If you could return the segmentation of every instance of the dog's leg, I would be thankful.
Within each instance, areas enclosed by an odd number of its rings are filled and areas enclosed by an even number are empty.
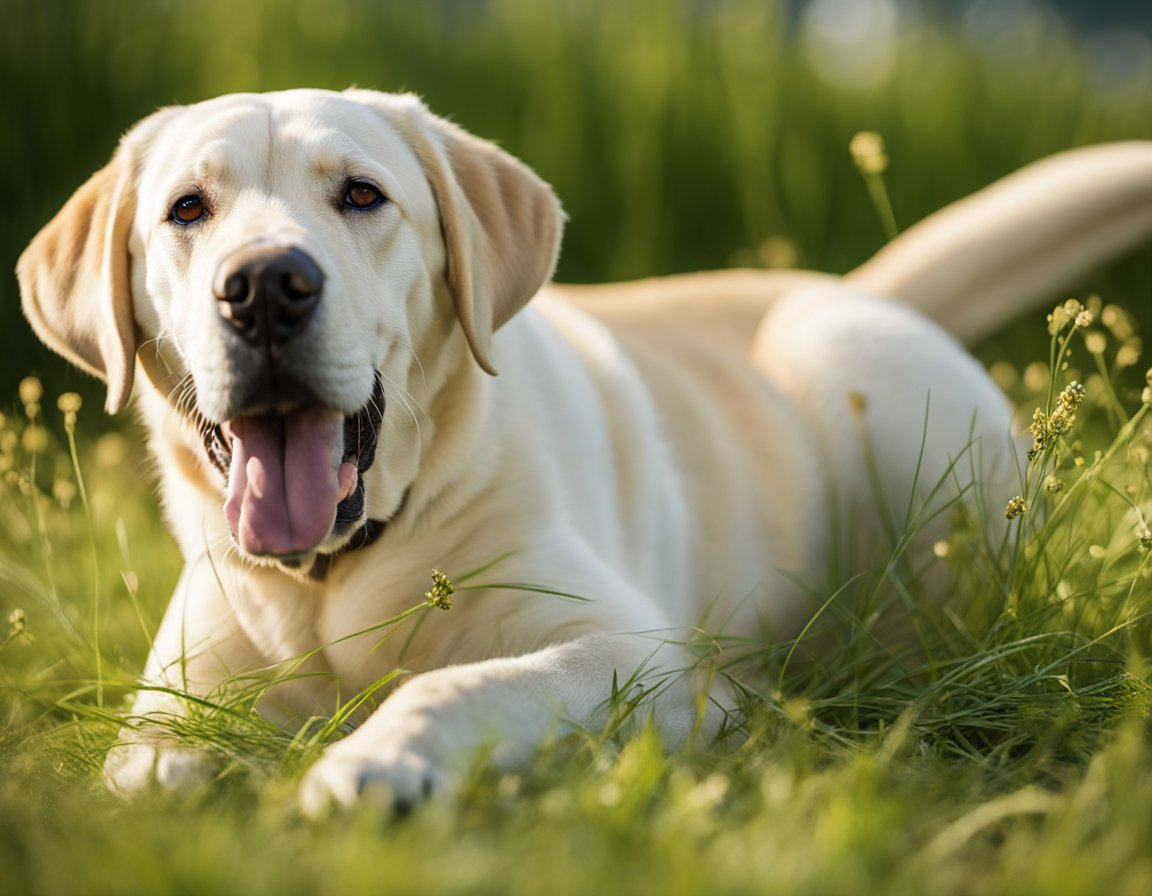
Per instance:
[[[201,556],[186,565],[156,637],[129,716],[105,762],[104,775],[110,790],[125,796],[153,784],[172,790],[185,790],[206,780],[213,770],[208,753],[182,745],[176,730],[187,722],[196,701],[215,702],[228,699],[228,683],[271,663],[241,630],[234,602],[225,594],[227,572]],[[287,710],[288,703],[304,704],[283,692],[302,685],[290,683],[273,688],[271,699],[260,702],[261,713],[278,722],[289,722],[288,714],[297,718],[304,713]],[[314,678],[307,687],[318,688]]]
[[[105,783],[116,793],[125,797],[154,783],[171,790],[184,790],[203,782],[212,772],[207,754],[181,745],[172,727],[187,718],[190,706],[183,694],[206,696],[213,694],[229,675],[230,665],[255,652],[253,646],[236,630],[219,585],[209,583],[208,562],[191,562],[185,567],[156,637],[129,716],[104,764]]]
[[[979,363],[950,336],[907,307],[836,285],[799,291],[781,301],[765,318],[756,337],[755,361],[807,417],[818,437],[830,486],[839,507],[838,520],[845,545],[856,551],[856,566],[891,533],[890,549],[912,534],[912,554],[927,560],[926,549],[947,533],[949,504],[959,498],[982,509],[1001,508],[1018,486],[1020,445],[1011,438],[1011,407]],[[1002,512],[984,514],[989,526],[1004,523]]]
[[[623,685],[639,669],[638,686],[648,690],[647,705],[669,746],[681,742],[698,728],[714,727],[722,713],[713,705],[710,719],[699,719],[693,658],[685,650],[650,637],[622,634],[585,636],[521,656],[488,660],[429,671],[413,678],[388,698],[360,729],[328,749],[304,779],[300,807],[312,817],[337,807],[348,807],[363,799],[383,801],[388,811],[403,812],[435,794],[448,793],[486,747],[491,748],[491,762],[498,770],[523,766],[547,740],[575,727],[601,725],[609,709],[614,681]]]

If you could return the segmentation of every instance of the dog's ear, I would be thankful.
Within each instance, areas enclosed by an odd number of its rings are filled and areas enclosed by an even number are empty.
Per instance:
[[[132,388],[136,335],[130,284],[129,234],[135,210],[135,187],[123,152],[119,152],[105,167],[94,174],[35,237],[20,258],[17,267],[24,313],[41,339],[55,351],[84,370],[105,380],[108,386],[106,409],[114,414],[126,404]]]
[[[409,117],[405,131],[423,167],[438,204],[447,255],[447,278],[455,299],[457,313],[470,348],[478,364],[491,375],[496,372],[491,355],[492,336],[551,278],[557,259],[565,216],[551,187],[524,164],[488,141],[483,140],[432,114],[415,97],[401,97]]]

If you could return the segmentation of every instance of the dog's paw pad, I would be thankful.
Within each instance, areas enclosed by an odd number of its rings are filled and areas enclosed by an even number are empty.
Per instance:
[[[391,817],[400,818],[410,813],[422,804],[449,791],[449,778],[429,760],[411,753],[399,753],[385,757],[326,755],[319,760],[306,776],[300,790],[299,803],[302,813],[308,818],[318,818],[340,810],[348,810],[358,805],[370,806]]]
[[[170,792],[187,793],[204,785],[213,777],[214,765],[205,754],[184,748],[169,748],[158,751],[155,766],[155,780],[162,788]]]
[[[116,795],[127,798],[154,785],[172,793],[187,793],[206,783],[212,777],[213,765],[209,757],[201,752],[176,745],[129,741],[115,745],[106,758],[103,773],[106,785]]]

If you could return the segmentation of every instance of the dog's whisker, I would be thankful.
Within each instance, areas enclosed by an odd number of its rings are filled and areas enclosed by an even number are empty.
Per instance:
[[[410,402],[412,407],[416,408],[422,413],[426,413],[419,401],[415,397],[406,387],[389,376],[381,370],[379,370],[379,375],[386,383],[392,387],[396,395]]]
[[[138,352],[142,353],[149,349],[156,360],[164,364],[169,376],[174,375],[175,371],[171,370],[161,350],[164,343],[169,342],[174,346],[178,344],[178,337],[186,334],[187,331],[176,331],[165,329],[153,337],[144,339],[139,345]]]
[[[405,340],[397,340],[397,344],[405,348],[418,369],[420,377],[422,392],[426,392],[428,387],[424,366],[418,354],[413,346]]]
[[[422,445],[422,435],[419,418],[415,409],[419,409],[423,414],[424,410],[405,388],[397,383],[381,371],[380,376],[388,384],[393,387],[395,395],[411,420],[415,428],[418,443]],[[378,418],[382,420],[382,413]]]
[[[195,422],[199,433],[202,426],[199,422],[199,416],[194,413],[196,402],[195,384],[191,374],[186,372],[173,387],[169,395],[169,402],[165,412],[170,420],[172,413],[183,420],[191,420]]]

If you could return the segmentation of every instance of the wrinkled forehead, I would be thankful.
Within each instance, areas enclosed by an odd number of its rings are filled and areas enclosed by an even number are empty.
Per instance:
[[[140,170],[140,190],[165,196],[174,190],[200,188],[227,193],[258,188],[274,195],[291,195],[312,183],[362,178],[374,180],[401,206],[431,201],[431,194],[416,155],[382,111],[338,94],[303,91],[275,94],[227,96],[171,111],[153,136]]]

